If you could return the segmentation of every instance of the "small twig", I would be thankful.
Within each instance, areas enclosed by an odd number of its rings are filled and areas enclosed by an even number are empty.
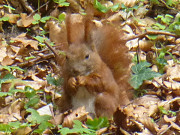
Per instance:
[[[50,1],[47,1],[46,3],[42,5],[37,9],[33,12],[32,13],[36,12],[43,7],[47,5]]]
[[[54,57],[55,56],[51,53],[52,54],[42,55],[44,56],[39,56],[35,59],[29,60],[30,61],[26,61],[23,63],[19,63],[16,65],[20,67],[24,67],[29,66],[27,67],[32,66],[35,64],[35,63],[43,58],[44,59],[49,59]]]
[[[145,37],[147,35],[163,35],[172,36],[178,38],[180,38],[180,36],[177,35],[169,32],[161,31],[146,31],[145,33],[137,35],[134,35],[125,39],[127,41],[132,40],[137,38],[141,39]]]
[[[175,10],[175,8],[173,8],[167,5],[165,1],[161,0],[159,1],[162,2],[168,9],[172,9]]]
[[[19,1],[22,5],[22,6],[26,8],[29,13],[33,13],[35,11],[32,9],[33,8],[29,6],[27,0],[19,0]]]
[[[164,131],[159,134],[162,135],[168,131],[172,126],[171,124],[169,127],[164,130]]]
[[[52,47],[49,43],[48,41],[44,41],[44,42],[48,48],[52,51],[56,58],[58,58],[58,54],[57,53]]]

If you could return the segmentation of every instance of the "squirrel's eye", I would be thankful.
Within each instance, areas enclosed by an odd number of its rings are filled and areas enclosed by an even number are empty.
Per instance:
[[[89,59],[89,55],[88,53],[85,57],[85,59]]]

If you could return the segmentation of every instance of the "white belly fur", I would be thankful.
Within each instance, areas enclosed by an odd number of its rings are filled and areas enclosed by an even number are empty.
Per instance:
[[[77,92],[76,94],[72,99],[73,110],[78,108],[79,107],[85,106],[87,112],[91,113],[95,113],[94,100],[95,102],[95,96],[89,93],[85,87],[79,87]]]

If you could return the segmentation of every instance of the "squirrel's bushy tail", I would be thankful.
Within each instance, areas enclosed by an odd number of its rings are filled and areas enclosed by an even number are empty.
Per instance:
[[[119,28],[111,25],[105,25],[101,28],[99,28],[94,32],[93,33],[93,39],[94,43],[97,47],[98,52],[102,59],[107,65],[110,68],[117,83],[118,84],[121,91],[126,93],[126,95],[130,95],[129,92],[130,87],[129,83],[130,71],[130,67],[131,59],[128,53],[128,49],[125,45],[126,43],[127,42],[123,40],[124,32],[120,30],[117,29]]]

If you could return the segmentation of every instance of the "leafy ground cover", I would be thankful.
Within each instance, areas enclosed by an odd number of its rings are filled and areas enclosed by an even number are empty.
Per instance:
[[[57,61],[61,64],[60,60],[56,61],[53,54],[47,47],[47,43],[56,48],[61,45],[57,43],[62,43],[64,39],[59,37],[64,37],[63,27],[65,16],[68,9],[77,14],[74,20],[78,20],[80,15],[85,14],[85,9],[87,5],[87,0],[39,0],[35,1],[31,0],[5,0],[0,2],[0,63],[0,134],[12,134],[16,135],[33,134],[85,134],[123,134],[127,135],[132,134],[157,134],[161,135],[172,134],[180,134],[180,11],[180,0],[129,0],[125,1],[119,0],[110,1],[106,0],[103,1],[93,0],[91,2],[96,10],[94,19],[94,23],[98,26],[102,26],[104,22],[117,23],[127,34],[128,41],[126,44],[129,49],[129,53],[132,57],[132,74],[130,82],[133,88],[134,94],[134,100],[128,105],[123,108],[118,108],[111,121],[106,118],[91,119],[84,107],[78,109],[74,111],[65,112],[64,114],[57,112],[57,102],[61,95],[63,80],[61,76],[61,66],[57,66]],[[58,52],[62,57],[65,55],[63,51]]]

